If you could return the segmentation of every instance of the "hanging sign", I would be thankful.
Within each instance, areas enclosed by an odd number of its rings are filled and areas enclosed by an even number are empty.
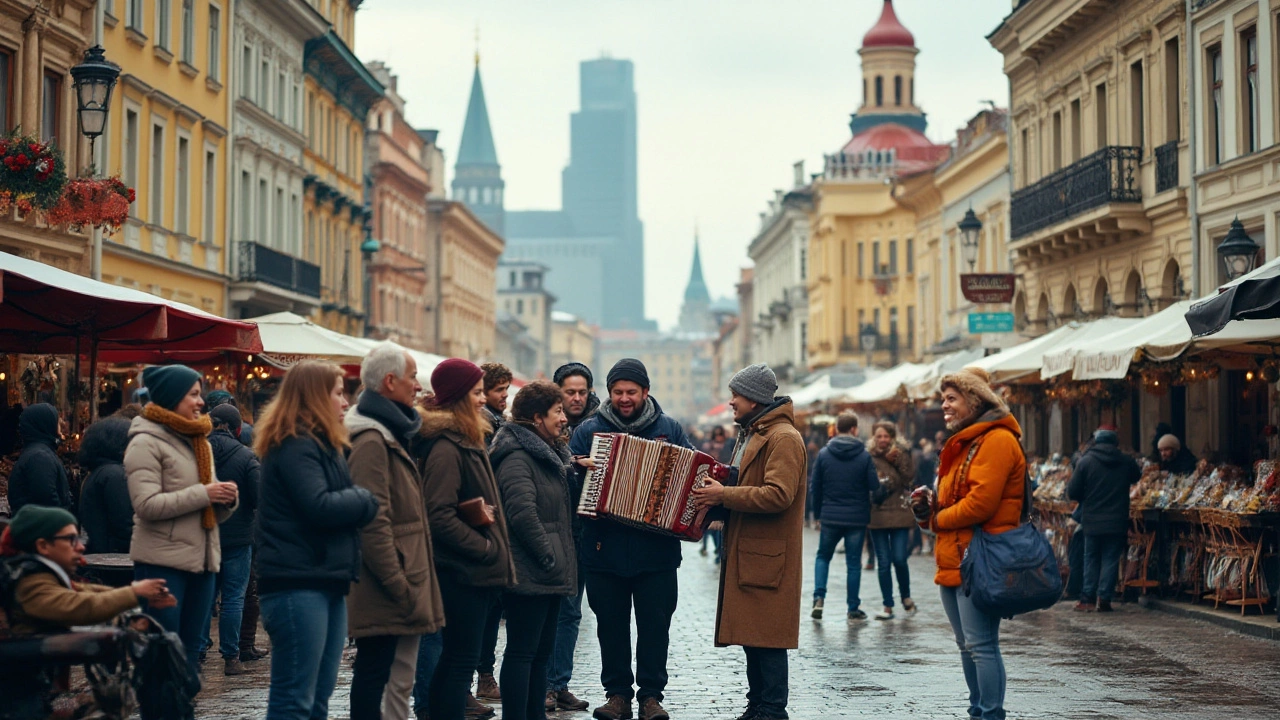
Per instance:
[[[1015,294],[1016,274],[960,274],[960,280],[962,293],[965,298],[971,302],[980,304],[993,303],[1011,303]]]
[[[999,312],[995,313],[969,313],[968,317],[969,333],[975,335],[985,333],[1012,333],[1014,329],[1014,315],[1010,312]]]

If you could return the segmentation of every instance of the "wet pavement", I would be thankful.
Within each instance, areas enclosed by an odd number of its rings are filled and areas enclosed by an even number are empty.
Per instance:
[[[1001,642],[1009,678],[1006,705],[1010,718],[1126,720],[1134,718],[1190,719],[1195,718],[1269,719],[1280,716],[1280,642],[1249,637],[1200,621],[1118,603],[1115,614],[1076,613],[1065,602],[1052,609],[1002,624]],[[833,559],[825,621],[802,620],[799,649],[790,653],[791,716],[796,719],[869,717],[890,718],[965,718],[967,696],[957,650],[932,582],[932,557],[912,557],[912,585],[919,612],[889,621],[871,620],[850,627],[844,619],[844,555]],[[712,639],[719,568],[688,545],[680,575],[680,603],[673,623],[666,707],[675,719],[736,718],[745,706],[745,662],[741,648],[716,649]],[[227,679],[213,657],[196,716],[206,720],[261,718],[265,715],[269,660],[250,664],[251,674]],[[586,606],[572,689],[595,706],[604,700],[598,681],[598,655],[593,618]],[[352,650],[348,651],[330,710],[333,718],[346,717]],[[872,614],[880,607],[880,593],[875,571],[862,571],[862,609]],[[812,560],[806,562],[805,606],[810,603]],[[818,533],[806,531],[806,555],[812,559]],[[551,713],[558,720],[590,717],[588,713]]]

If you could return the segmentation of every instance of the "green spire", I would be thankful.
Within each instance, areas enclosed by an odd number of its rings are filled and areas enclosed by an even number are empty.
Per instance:
[[[479,68],[479,58],[477,53],[473,82],[456,166],[497,166],[498,162],[495,145],[491,130]]]
[[[697,232],[695,230],[695,243],[693,261],[690,279],[683,297],[686,303],[695,302],[710,303],[709,293],[706,286],[700,256],[700,243]]]

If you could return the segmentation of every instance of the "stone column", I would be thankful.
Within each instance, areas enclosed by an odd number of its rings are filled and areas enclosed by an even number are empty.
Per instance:
[[[49,19],[49,11],[42,5],[37,5],[32,14],[25,19],[22,26],[24,34],[21,75],[22,91],[21,128],[23,133],[38,137],[41,123],[43,78],[42,68],[41,37]]]

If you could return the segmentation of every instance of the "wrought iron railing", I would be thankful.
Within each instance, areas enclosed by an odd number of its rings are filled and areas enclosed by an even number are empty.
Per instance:
[[[1178,141],[1172,141],[1155,148],[1154,152],[1156,164],[1156,192],[1160,193],[1177,187],[1179,183],[1179,174]]]
[[[1112,202],[1141,202],[1141,190],[1139,182],[1139,168],[1141,157],[1141,147],[1129,146],[1108,146],[1015,193],[1011,200],[1011,235],[1015,239]]]
[[[238,276],[241,281],[255,281],[264,283],[311,297],[319,298],[321,294],[321,269],[316,265],[252,241],[240,241],[238,245],[239,271]]]

